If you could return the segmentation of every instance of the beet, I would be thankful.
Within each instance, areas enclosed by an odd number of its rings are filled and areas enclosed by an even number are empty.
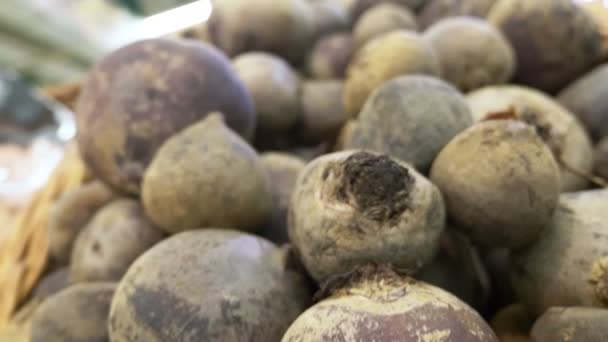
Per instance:
[[[348,273],[358,266],[371,262],[390,263],[406,273],[413,274],[432,260],[438,248],[439,238],[445,224],[444,206],[439,192],[435,186],[406,163],[380,154],[354,150],[329,154],[315,159],[300,173],[292,198],[289,216],[289,236],[310,275],[319,283],[334,275]]]
[[[486,322],[470,307],[452,295],[436,287],[395,273],[391,270],[371,271],[366,267],[360,272],[355,273],[345,284],[336,288],[330,297],[316,304],[301,315],[291,326],[283,337],[282,342],[367,341],[388,342],[392,341],[415,342],[420,341],[499,342]]]
[[[94,67],[83,86],[76,106],[78,135],[77,139],[84,160],[93,173],[103,181],[124,192],[138,195],[144,171],[160,146],[172,135],[205,117],[209,112],[222,111],[228,125],[245,138],[251,138],[255,128],[255,112],[251,97],[233,70],[229,60],[218,50],[208,44],[185,40],[153,39],[133,43],[106,56]]]
[[[517,68],[514,81],[554,94],[578,77],[592,68],[605,57],[606,49],[604,39],[599,27],[591,16],[580,6],[571,0],[498,0],[487,15],[489,21],[501,30],[511,43],[517,56]]]
[[[310,295],[307,281],[292,261],[288,249],[279,249],[263,238],[231,230],[208,229],[177,234],[158,244],[143,255],[132,265],[118,287],[112,303],[109,321],[110,340],[115,342],[136,341],[160,342],[169,341],[214,341],[229,342],[252,341],[278,341],[291,323],[309,305]]]

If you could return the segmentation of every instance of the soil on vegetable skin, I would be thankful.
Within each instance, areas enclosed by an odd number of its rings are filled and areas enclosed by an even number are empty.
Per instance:
[[[415,180],[408,169],[391,160],[388,156],[371,154],[366,152],[357,152],[350,156],[338,166],[341,176],[340,183],[336,189],[336,199],[351,204],[362,212],[368,218],[378,221],[387,221],[397,218],[406,210],[411,208],[411,193],[415,184]]]
[[[314,295],[313,301],[318,302],[324,299],[332,297],[337,297],[351,294],[353,288],[359,288],[363,283],[372,284],[365,296],[376,300],[390,302],[392,299],[391,291],[381,291],[375,287],[394,287],[399,289],[397,298],[405,295],[404,286],[415,282],[414,279],[402,274],[392,265],[387,263],[381,264],[368,263],[360,266],[347,273],[335,275],[330,277],[320,285],[319,289]],[[377,283],[379,286],[372,286]],[[381,293],[383,295],[378,297]]]

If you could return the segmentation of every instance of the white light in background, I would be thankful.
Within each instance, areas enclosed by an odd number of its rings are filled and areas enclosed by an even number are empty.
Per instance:
[[[107,39],[104,43],[104,49],[108,52],[139,40],[160,37],[172,34],[191,27],[198,25],[207,21],[211,14],[212,8],[211,0],[200,0],[145,18],[136,18],[128,20],[123,24],[109,30],[105,35]]]
[[[596,2],[598,3],[600,2],[604,5],[602,6],[608,7],[608,0],[574,0],[574,2]]]
[[[210,0],[199,0],[146,18],[137,23],[135,27],[135,33],[139,39],[153,38],[168,35],[204,22],[209,18],[212,8]]]

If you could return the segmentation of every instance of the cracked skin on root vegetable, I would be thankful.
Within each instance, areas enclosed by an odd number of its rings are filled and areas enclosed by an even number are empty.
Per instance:
[[[559,194],[559,169],[549,149],[531,126],[515,120],[497,120],[479,123],[457,135],[438,155],[432,166],[430,179],[441,191],[444,197],[449,218],[476,243],[488,247],[502,247],[517,248],[533,242],[539,235],[542,229],[549,223],[557,205]]]
[[[160,149],[146,171],[143,182],[142,200],[146,213],[153,223],[169,233],[175,233],[186,230],[210,227],[223,227],[244,230],[256,230],[272,213],[272,192],[269,178],[255,150],[225,125],[222,114],[212,113],[205,119],[189,127],[167,140]]]
[[[292,268],[288,249],[280,249],[263,238],[241,232],[223,229],[208,229],[185,232],[175,235],[159,243],[136,260],[118,286],[110,311],[109,326],[111,342],[145,341],[150,342],[185,341],[230,342],[255,341],[278,341],[296,317],[308,307],[311,297],[307,280],[300,270]]]
[[[406,277],[401,276],[388,269],[368,272],[364,270],[354,274],[345,284],[335,289],[330,297],[321,301],[303,313],[291,326],[283,337],[282,342],[322,342],[341,341],[410,342],[431,341],[454,342],[499,342],[490,328],[477,312],[451,294],[434,286]]]
[[[558,208],[551,221],[534,244],[513,252],[511,260],[511,283],[519,300],[533,313],[539,315],[554,306],[592,306],[608,308],[608,222],[605,217],[608,210],[608,190],[604,189],[573,193],[561,194]]]
[[[208,44],[193,41],[172,39],[152,39],[134,43],[119,49],[105,57],[95,66],[84,84],[76,105],[78,134],[77,138],[82,156],[87,165],[97,177],[121,191],[139,195],[141,179],[146,168],[158,149],[167,138],[188,126],[204,118],[209,112],[220,111],[225,115],[227,125],[246,138],[251,138],[255,127],[255,111],[251,97],[233,70],[230,61],[220,51]]]
[[[445,226],[445,216],[444,205],[439,192],[433,184],[404,162],[383,155],[360,151],[346,151],[326,155],[313,160],[299,175],[291,202],[289,217],[289,236],[310,275],[320,284],[329,277],[350,272],[358,266],[369,263],[390,263],[400,270],[412,274],[431,261],[438,249],[439,237]]]

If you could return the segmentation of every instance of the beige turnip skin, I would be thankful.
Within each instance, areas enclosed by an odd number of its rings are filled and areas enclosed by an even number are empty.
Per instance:
[[[588,188],[589,184],[588,180],[579,174],[590,174],[593,166],[593,148],[589,136],[576,116],[547,95],[535,89],[517,85],[497,85],[481,88],[468,94],[467,100],[475,121],[489,120],[496,116],[500,117],[505,115],[533,125],[551,150],[560,165],[561,187],[561,192],[567,192],[583,190]],[[574,168],[577,172],[572,172]]]
[[[291,326],[283,337],[282,342],[374,341],[379,342],[390,342],[394,341],[411,342],[427,341],[468,342],[480,341],[489,342],[498,342],[497,338],[484,320],[466,304],[447,292],[429,284],[396,274],[390,270],[384,270],[379,272],[361,275],[357,274],[344,285],[337,288],[330,297],[318,303],[303,313]]]
[[[357,51],[348,67],[343,98],[344,107],[347,113],[354,117],[358,116],[367,99],[376,89],[389,80],[402,75],[421,74],[435,76],[440,76],[441,72],[439,63],[435,52],[430,45],[420,35],[415,32],[404,30],[396,30],[379,36],[369,41]]]
[[[368,41],[382,34],[401,29],[406,30],[417,31],[417,26],[416,21],[413,13],[405,7],[390,3],[382,3],[370,8],[358,19],[353,28],[354,43],[356,48],[360,48]]]
[[[170,234],[192,229],[197,229],[216,226],[244,230],[256,230],[272,214],[272,192],[269,178],[255,150],[240,137],[225,125],[222,114],[213,113],[203,120],[185,129],[172,137],[161,147],[145,173],[142,188],[142,201],[146,214],[155,225]]]
[[[383,155],[354,150],[329,154],[315,159],[300,174],[292,197],[289,218],[289,236],[304,265],[314,279],[320,283],[332,276],[349,272],[358,266],[369,262],[382,263],[391,263],[400,270],[412,274],[431,261],[437,251],[439,238],[445,224],[445,212],[441,195],[435,186],[406,163]]]
[[[424,38],[430,43],[435,50],[441,66],[442,77],[464,92],[470,91],[484,86],[505,83],[511,79],[516,67],[516,62],[514,52],[509,43],[500,31],[483,19],[468,17],[455,17],[442,20],[427,29],[424,34]]]
[[[549,149],[532,126],[513,120],[494,120],[477,124],[457,135],[439,154],[433,164],[429,178],[441,191],[444,197],[449,218],[476,243],[486,247],[500,247],[517,248],[533,242],[550,221],[557,205],[559,194],[559,169]]]
[[[549,93],[554,94],[585,72],[592,68],[606,56],[606,48],[602,32],[592,17],[576,2],[569,0],[498,0],[487,15],[488,21],[499,28],[511,43],[517,56],[518,66],[514,78],[515,82],[533,87]]]
[[[567,342],[571,341],[582,342],[594,342],[605,341],[608,336],[608,310],[604,309],[583,307],[553,307],[546,311],[536,322],[533,327],[531,334],[531,342]]]
[[[608,307],[608,224],[605,218],[608,210],[608,190],[594,190],[582,192],[562,194],[558,208],[550,223],[535,243],[523,249],[514,251],[511,262],[511,282],[519,299],[533,313],[539,315],[549,308],[555,306],[585,306]]]

